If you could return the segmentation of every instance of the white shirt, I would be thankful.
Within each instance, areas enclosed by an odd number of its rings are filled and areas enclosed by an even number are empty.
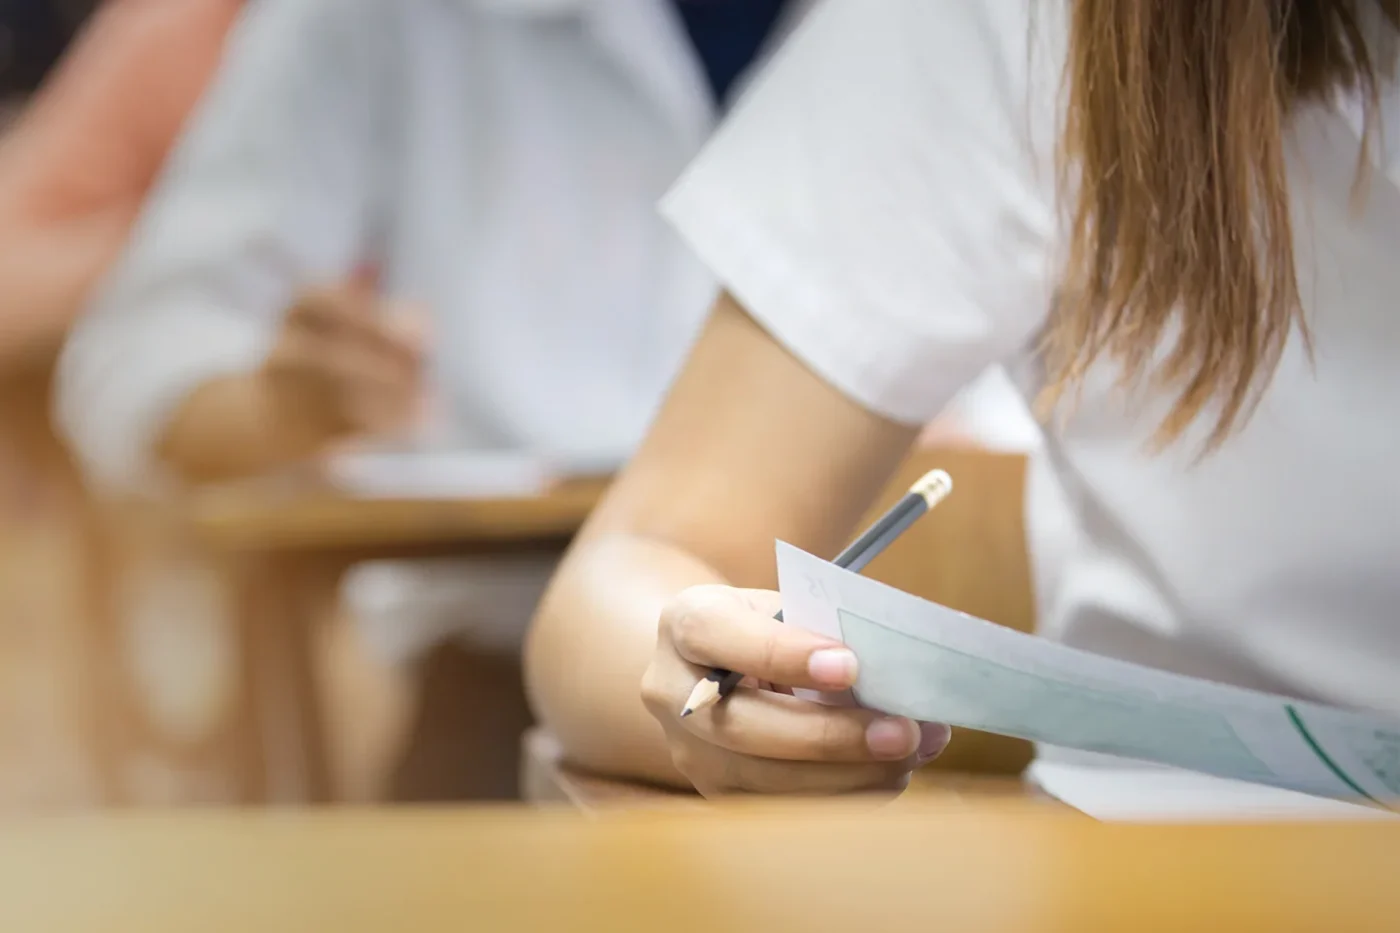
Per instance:
[[[629,455],[715,298],[715,280],[656,215],[655,203],[707,137],[717,117],[702,66],[669,0],[254,0],[231,38],[220,75],[179,143],[119,265],[71,336],[58,381],[58,418],[89,473],[98,483],[126,491],[156,485],[149,449],[174,408],[197,384],[260,365],[289,302],[302,287],[339,283],[365,260],[378,264],[385,297],[422,304],[433,318],[431,376],[440,415],[429,443],[470,450],[521,450],[567,465],[610,468]],[[382,658],[405,659],[455,631],[488,649],[513,650],[550,569],[547,561],[376,563],[358,568],[347,588],[363,633]]]
[[[1106,360],[1091,373],[1078,409],[1047,433],[1048,458],[1032,485],[1031,529],[1037,563],[1056,558],[1056,583],[1040,593],[1042,632],[1072,645],[1173,670],[1333,703],[1400,713],[1400,505],[1393,477],[1400,441],[1400,99],[1392,80],[1384,89],[1385,141],[1362,217],[1348,210],[1360,145],[1360,123],[1351,107],[1315,106],[1298,115],[1289,135],[1300,288],[1315,335],[1315,365],[1293,339],[1253,419],[1218,452],[1194,463],[1212,422],[1208,412],[1184,440],[1159,456],[1144,449],[1171,400],[1158,397],[1136,407],[1114,388],[1117,366]],[[1053,167],[1067,32],[1063,0],[831,0],[802,29],[667,200],[666,212],[697,253],[769,331],[828,381],[874,411],[911,423],[928,419],[985,365],[1006,363],[1029,399],[1042,388],[1032,347],[1047,318],[1064,242]],[[1056,534],[1057,554],[1046,553],[1046,529]]]

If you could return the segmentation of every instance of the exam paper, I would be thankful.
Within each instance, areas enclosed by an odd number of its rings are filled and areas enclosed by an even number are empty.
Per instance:
[[[1400,820],[1400,813],[1271,787],[1170,768],[1126,762],[1117,766],[1091,765],[1039,759],[1032,764],[1027,778],[1046,794],[1098,820],[1114,822],[1153,823],[1290,822]]]
[[[1375,806],[1400,802],[1400,721],[1185,677],[1080,651],[968,616],[904,593],[779,542],[778,571],[786,621],[846,642],[860,658],[860,679],[849,700],[889,713],[1026,739],[1048,745],[1161,764],[1215,776]]]

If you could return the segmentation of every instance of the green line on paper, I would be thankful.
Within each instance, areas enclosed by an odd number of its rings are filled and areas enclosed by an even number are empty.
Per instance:
[[[1287,705],[1286,709],[1290,719],[1305,741],[1320,759],[1334,774],[1338,778],[1359,795],[1376,804],[1381,804],[1356,783],[1333,761],[1309,732],[1297,711],[1292,705]]]

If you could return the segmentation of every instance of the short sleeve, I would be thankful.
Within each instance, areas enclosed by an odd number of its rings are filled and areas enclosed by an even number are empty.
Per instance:
[[[663,202],[663,213],[754,319],[823,378],[870,410],[905,423],[925,422],[988,366],[1015,355],[1039,332],[1050,307],[1057,228],[1053,152],[1065,22],[1055,0],[828,0],[790,40]]]

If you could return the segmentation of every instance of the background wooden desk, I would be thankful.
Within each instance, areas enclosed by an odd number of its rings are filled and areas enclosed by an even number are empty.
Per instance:
[[[154,720],[148,700],[129,672],[114,664],[108,674],[119,679],[102,692],[111,699],[100,712],[108,779],[118,789],[115,802],[122,803],[123,763],[135,750],[147,749],[169,766],[193,775],[212,775],[218,783],[217,798],[229,802],[326,802],[332,798],[325,725],[314,653],[315,627],[333,612],[343,571],[358,561],[427,555],[563,550],[606,487],[602,479],[565,482],[541,497],[486,500],[400,500],[343,496],[323,488],[259,485],[204,493],[176,510],[126,509],[109,523],[117,540],[104,549],[117,557],[109,568],[108,589],[119,593],[123,580],[140,577],[140,565],[181,568],[181,554],[191,554],[182,571],[192,577],[212,574],[223,594],[225,625],[239,675],[224,692],[219,711],[193,736],[172,735]],[[122,658],[122,624],[100,625],[98,652],[102,657]],[[191,609],[191,616],[219,611],[213,598]]]
[[[540,931],[551,930],[665,933],[733,931],[1005,931],[1009,933],[1149,933],[1198,929],[1236,932],[1395,931],[1395,879],[1400,876],[1400,831],[1388,824],[1203,828],[1110,826],[1010,804],[974,806],[947,801],[873,810],[862,804],[629,812],[594,819],[506,810],[115,818],[9,825],[0,836],[0,930],[52,933],[227,933]]]
[[[288,555],[327,554],[352,558],[368,552],[375,554],[448,550],[452,553],[519,547],[559,546],[571,540],[608,486],[604,477],[565,481],[539,497],[483,499],[404,499],[351,497],[323,488],[290,486],[220,490],[203,495],[190,503],[184,518],[195,537],[205,545],[229,554],[248,553]]]

